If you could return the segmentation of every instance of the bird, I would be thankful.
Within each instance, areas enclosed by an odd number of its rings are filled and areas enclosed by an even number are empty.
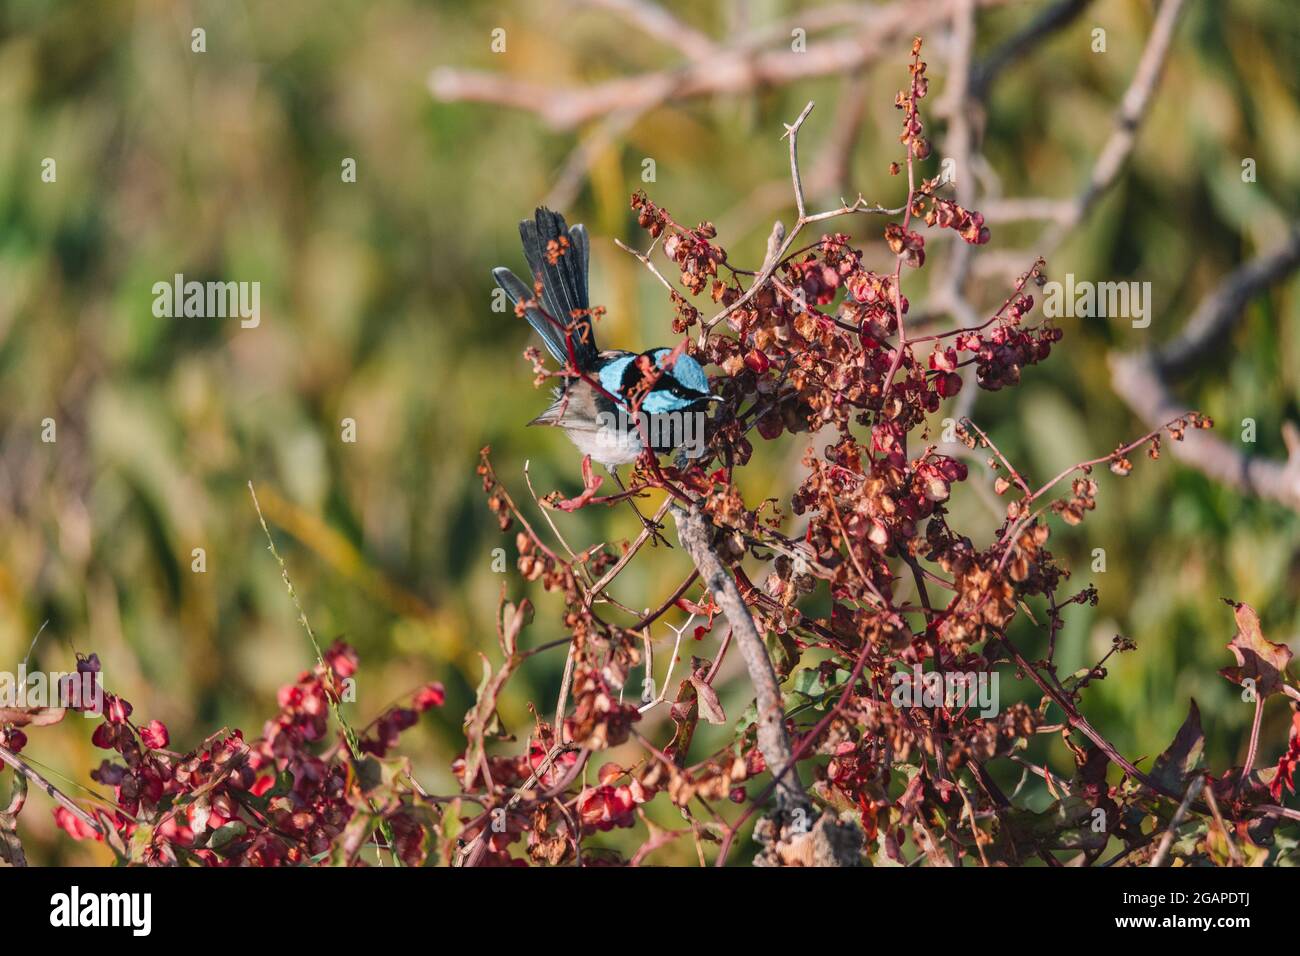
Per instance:
[[[678,452],[691,459],[703,453],[703,412],[719,398],[711,393],[707,375],[698,361],[681,350],[661,347],[638,353],[596,347],[589,301],[590,238],[582,223],[569,228],[563,216],[543,206],[518,224],[524,252],[534,283],[525,283],[506,266],[493,269],[495,282],[522,313],[556,361],[567,370],[563,386],[554,390],[552,404],[528,425],[559,427],[583,455],[604,466],[621,486],[616,467],[637,460],[648,443],[656,453]]]

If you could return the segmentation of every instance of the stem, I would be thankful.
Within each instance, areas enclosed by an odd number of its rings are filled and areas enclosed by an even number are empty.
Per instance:
[[[55,787],[38,772],[32,768],[14,753],[0,745],[0,760],[34,783],[57,803],[84,824],[102,836],[105,830],[92,816]]]
[[[1155,855],[1149,865],[1153,868],[1158,868],[1163,865],[1174,840],[1177,828],[1181,825],[1188,812],[1190,806],[1196,799],[1205,783],[1205,777],[1199,774],[1189,786],[1179,806],[1171,819]]]
[[[1261,725],[1264,695],[1256,693],[1254,716],[1248,750],[1241,772],[1234,787],[1234,795],[1239,791],[1243,783],[1248,777],[1252,770],[1258,752],[1258,742]]]
[[[893,291],[898,340],[896,350],[885,380],[881,400],[881,415],[886,415],[886,403],[896,374],[901,364],[907,343],[902,310],[901,279],[905,250],[898,255],[894,275]],[[906,165],[908,181],[908,190],[902,226],[905,241],[909,230],[915,194],[913,138],[910,134],[906,144]],[[919,52],[913,54],[913,67],[909,89],[908,109],[904,124],[908,131],[917,111],[917,95],[916,68],[919,58]]]
[[[789,768],[774,781],[778,807],[783,812],[800,809],[810,816],[811,804],[791,763],[791,747],[785,724],[784,708],[780,688],[763,640],[732,576],[726,569],[711,544],[711,525],[696,504],[688,512],[674,506],[673,513],[681,544],[691,557],[703,581],[730,624],[735,641],[745,662],[756,696],[758,746],[768,768],[775,774],[779,768]]]

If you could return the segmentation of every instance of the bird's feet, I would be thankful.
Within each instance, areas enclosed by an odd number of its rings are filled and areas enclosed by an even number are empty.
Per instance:
[[[651,545],[657,547],[661,541],[668,549],[673,547],[662,532],[664,525],[646,516],[641,512],[634,499],[630,497],[626,499],[636,514],[643,527],[650,535]],[[608,471],[622,491],[626,492],[626,487],[614,467],[606,466]]]

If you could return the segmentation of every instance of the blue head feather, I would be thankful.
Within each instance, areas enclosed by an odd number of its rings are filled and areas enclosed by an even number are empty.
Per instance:
[[[689,355],[681,353],[667,373],[688,389],[697,393],[702,397],[710,394],[707,378],[701,365]],[[641,406],[642,411],[652,415],[684,410],[697,402],[700,398],[687,398],[678,396],[664,390],[656,390],[647,395]],[[662,348],[653,353],[654,360],[660,368],[664,368],[667,359],[672,353],[672,349]]]
[[[699,362],[686,353],[682,353],[677,359],[669,373],[684,386],[693,391],[705,396],[710,394],[709,386],[706,374]],[[656,351],[654,355],[657,364],[662,368],[667,358],[671,353],[670,349],[664,348]]]
[[[692,403],[669,393],[660,391],[654,391],[647,395],[641,404],[640,409],[648,415],[657,415],[684,409]]]
[[[666,372],[686,388],[699,395],[695,398],[681,397],[662,389],[653,390],[641,401],[640,410],[649,415],[654,415],[683,410],[710,394],[707,377],[701,365],[693,358],[683,353],[679,355],[672,368]],[[598,381],[602,388],[611,395],[622,398],[623,381],[629,366],[638,356],[629,353],[612,360],[602,367],[598,374]],[[667,358],[673,353],[671,349],[663,348],[653,351],[652,356],[659,367],[664,369]]]
[[[622,379],[628,366],[636,356],[629,354],[613,360],[600,369],[598,379],[602,388],[612,396],[619,397],[621,393]]]

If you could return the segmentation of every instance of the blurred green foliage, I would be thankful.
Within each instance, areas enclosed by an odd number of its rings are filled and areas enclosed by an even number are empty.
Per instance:
[[[100,654],[107,686],[167,725],[182,750],[224,724],[254,736],[311,654],[257,524],[245,483],[255,481],[315,630],[360,649],[358,723],[428,679],[447,683],[448,702],[403,739],[426,788],[447,793],[482,654],[496,654],[492,620],[502,586],[514,599],[529,591],[513,571],[514,539],[498,535],[473,470],[483,444],[518,501],[527,501],[524,462],[538,492],[579,488],[578,458],[559,434],[521,427],[545,404],[522,357],[526,326],[491,309],[490,266],[521,263],[515,224],[547,193],[576,140],[504,107],[436,104],[425,85],[434,66],[480,67],[544,83],[573,84],[660,66],[677,56],[606,15],[550,3],[283,2],[262,4],[9,0],[0,5],[0,667],[15,668],[44,620],[30,667],[69,669],[75,650]],[[1050,272],[1153,282],[1156,319],[1147,331],[1097,320],[1062,320],[1067,339],[1015,389],[980,396],[973,415],[1011,458],[1038,480],[1145,431],[1110,390],[1105,353],[1167,337],[1225,272],[1274,241],[1300,196],[1300,29],[1290,0],[1191,3],[1128,172],[1051,263]],[[1205,718],[1211,767],[1240,758],[1252,710],[1218,674],[1233,627],[1223,595],[1254,604],[1271,639],[1292,641],[1300,622],[1297,515],[1226,491],[1166,456],[1123,481],[1102,474],[1098,512],[1080,528],[1056,528],[1052,548],[1102,593],[1098,608],[1075,608],[1060,642],[1063,673],[1099,660],[1116,632],[1138,640],[1085,695],[1085,712],[1126,754],[1151,757],[1166,746],[1195,696]],[[820,102],[800,140],[809,162],[827,138],[843,83],[836,79],[653,110],[598,155],[568,216],[593,232],[592,299],[610,309],[598,332],[606,345],[638,349],[671,340],[663,289],[611,240],[645,246],[627,206],[646,156],[657,160],[650,196],[682,221],[743,219],[746,196],[788,175],[781,131],[809,98]],[[1104,0],[1000,77],[992,90],[984,146],[992,183],[1007,196],[1070,196],[1085,179],[1150,28],[1150,3]],[[1300,403],[1300,297],[1292,280],[1252,303],[1228,346],[1182,390],[1234,442],[1243,417],[1258,421],[1257,454],[1282,457],[1279,429]],[[905,77],[906,48],[870,69],[867,120],[850,168],[851,191],[893,205],[902,187],[885,172],[898,153],[893,93]],[[151,285],[173,276],[261,282],[262,321],[154,318]],[[102,756],[89,745],[91,723],[75,717],[32,733],[25,755],[75,798]],[[59,834],[43,797],[33,794],[20,826],[33,863],[104,862],[108,853]],[[681,552],[656,550],[636,562],[615,588],[624,603],[656,606],[684,574]],[[505,723],[526,735],[530,701],[553,702],[563,660],[554,652],[532,659],[502,699]],[[751,501],[788,494],[804,444],[787,435],[758,454],[742,485]],[[629,514],[591,510],[555,519],[574,547],[630,536]],[[980,13],[978,51],[986,51],[1034,15],[1038,2]],[[556,598],[539,592],[526,647],[561,637]],[[716,37],[727,31],[734,9],[672,2],[678,14]],[[741,266],[759,263],[766,224],[718,238]],[[956,524],[987,537],[995,523],[973,489],[958,493]],[[1032,248],[1038,225],[995,226],[991,249]],[[1275,761],[1289,715],[1280,707],[1266,714],[1261,762]],[[748,10],[755,23],[816,5],[766,0]],[[882,259],[877,220],[842,224]],[[1006,289],[982,281],[971,292],[980,310],[1001,301]],[[746,707],[743,682],[733,681],[722,701],[733,718]],[[948,73],[939,49],[928,49],[938,96]],[[685,842],[655,854],[663,862],[694,862]],[[494,26],[510,34],[506,55],[488,51]],[[492,548],[505,547],[511,572],[492,573]],[[1092,27],[1108,30],[1108,52],[1090,52]],[[207,53],[190,52],[190,30],[206,28]],[[1242,157],[1258,161],[1258,182],[1241,182]],[[357,421],[356,444],[339,440],[343,418]],[[1093,548],[1106,549],[1106,573],[1089,571]],[[41,182],[43,158],[57,160],[57,183]],[[343,158],[356,158],[357,182],[340,179]],[[57,442],[40,441],[44,418],[57,421]],[[206,573],[192,572],[193,548],[206,549]],[[700,732],[700,753],[726,736]]]

